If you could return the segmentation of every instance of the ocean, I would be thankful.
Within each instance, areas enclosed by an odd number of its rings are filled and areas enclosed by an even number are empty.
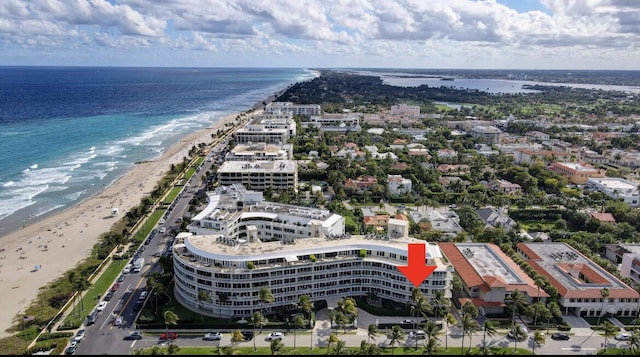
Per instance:
[[[97,67],[0,67],[0,236],[75,204],[99,192],[133,167],[135,162],[157,158],[169,147],[185,135],[208,127],[230,113],[249,110],[256,104],[292,84],[314,78],[318,73],[304,69],[256,68],[131,68]]]

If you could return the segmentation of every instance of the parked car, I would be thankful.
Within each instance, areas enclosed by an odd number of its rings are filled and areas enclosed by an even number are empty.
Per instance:
[[[513,330],[511,330],[507,333],[507,337],[510,339],[511,339],[515,340],[516,338],[515,334]],[[526,340],[527,339],[527,335],[518,335],[517,341],[521,342]]]
[[[402,320],[402,323],[405,324],[413,324],[414,322],[414,321],[410,319],[409,319]]]
[[[614,338],[619,341],[627,341],[629,340],[631,335],[630,333],[622,332],[620,333],[618,333]]]
[[[123,324],[124,320],[123,316],[119,316],[114,322],[114,326],[119,326]]]
[[[161,333],[160,338],[162,340],[174,340],[178,338],[179,337],[178,333],[172,332]]]
[[[86,319],[85,325],[88,326],[95,324],[95,323],[97,319],[98,313],[97,311],[92,311],[87,317],[87,321]]]
[[[166,232],[166,228],[164,227],[162,227],[159,232],[160,234],[161,232],[161,234]]]
[[[218,332],[211,332],[213,333],[208,333],[203,336],[203,340],[212,341],[221,340],[222,338],[222,333]]]
[[[411,331],[409,334],[409,338],[414,339],[426,339],[426,333],[423,331],[421,330],[417,330],[419,331]]]
[[[72,341],[72,342],[79,343],[83,341],[86,335],[86,331],[85,329],[81,329],[79,330],[78,330]]]
[[[245,341],[251,341],[253,339],[254,335],[253,331],[243,331],[241,332],[243,336]]]
[[[74,342],[72,342],[69,347],[65,350],[65,354],[67,355],[71,355],[75,354],[75,353],[77,349],[77,344]]]
[[[96,309],[96,310],[101,312],[102,311],[105,309],[108,303],[107,301],[101,301],[98,305]]]
[[[567,333],[555,333],[551,335],[551,339],[556,340],[569,340],[570,337],[569,336]]]
[[[139,300],[137,301],[136,302],[134,306],[134,311],[138,311],[141,310],[144,304],[144,301]]]
[[[114,293],[110,291],[104,296],[103,300],[106,301],[110,301],[112,298]]]
[[[120,283],[115,283],[112,287],[110,291],[112,292],[116,292],[120,286]]]
[[[284,336],[285,335],[281,332],[273,332],[267,336],[266,339],[267,341],[278,340],[282,340],[282,339]]]
[[[124,281],[126,277],[124,274],[122,274],[118,277],[117,282],[119,282],[120,283]]]
[[[124,337],[124,340],[139,340],[143,338],[143,334],[142,332],[134,331],[128,335]]]

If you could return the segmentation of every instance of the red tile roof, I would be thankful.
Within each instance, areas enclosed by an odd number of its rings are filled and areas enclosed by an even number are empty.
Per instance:
[[[499,260],[507,264],[510,268],[523,282],[523,284],[510,284],[506,282],[501,278],[496,276],[481,276],[453,242],[440,242],[439,246],[442,252],[451,263],[465,285],[470,288],[477,287],[485,292],[489,291],[493,288],[504,287],[507,292],[516,290],[527,293],[531,297],[535,297],[546,298],[550,296],[543,290],[538,288],[533,280],[495,244],[486,243],[487,248],[492,250]]]
[[[616,223],[615,219],[611,213],[605,213],[593,212],[595,213],[591,213],[591,217],[601,222]]]
[[[517,243],[517,249],[529,258],[522,258],[537,272],[547,277],[552,286],[556,288],[559,295],[565,298],[601,298],[601,293],[602,283],[595,285],[591,288],[581,289],[572,289],[568,288],[557,279],[541,264],[544,260],[538,255],[525,243]],[[640,294],[628,286],[618,279],[611,275],[611,279],[614,280],[625,288],[617,288],[608,286],[609,292],[609,299],[622,298],[639,298]],[[586,272],[585,277],[592,281],[601,281],[606,278],[590,267]],[[567,244],[565,244],[567,248],[573,251],[595,266],[595,263],[578,251],[574,249]],[[554,270],[559,264],[561,269],[563,263],[553,264]],[[593,274],[599,275],[601,278],[595,278]]]

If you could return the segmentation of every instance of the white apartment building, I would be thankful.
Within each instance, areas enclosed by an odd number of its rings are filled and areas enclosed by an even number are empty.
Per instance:
[[[264,142],[260,142],[258,143],[254,143],[238,144],[226,154],[225,161],[248,161],[265,160],[269,161],[282,160],[291,160],[293,157],[293,144],[268,144]]]
[[[501,130],[494,126],[482,126],[478,125],[480,126],[475,126],[470,130],[470,134],[475,138],[489,144],[497,144],[501,143],[501,141],[503,134]]]
[[[270,161],[260,160],[251,162],[239,161],[225,161],[218,169],[218,181],[220,185],[225,186],[235,184],[241,184],[252,190],[264,190],[268,188],[276,190],[283,190],[292,189],[297,190],[298,180],[297,163],[293,160],[286,160]]]
[[[602,193],[613,199],[621,199],[631,207],[636,207],[640,206],[640,193],[638,190],[638,184],[622,178],[608,177],[602,177],[598,178],[588,178],[584,190],[597,191]]]
[[[265,111],[270,112],[275,112],[280,111],[289,113],[293,115],[303,115],[307,116],[316,115],[322,115],[321,106],[317,104],[298,104],[290,102],[269,102],[265,108]]]
[[[301,122],[301,126],[306,128],[309,127],[315,127],[324,131],[361,131],[360,123],[361,113],[344,113],[342,114],[325,114],[321,116],[315,115],[310,116],[310,120]]]
[[[262,113],[261,115],[254,117],[252,121],[245,125],[246,126],[235,131],[234,136],[236,143],[252,143],[263,142],[271,144],[278,144],[287,143],[290,138],[296,136],[296,124],[290,113],[283,114],[277,113]]]
[[[393,115],[400,115],[413,116],[418,117],[420,114],[420,106],[408,105],[404,103],[402,103],[398,105],[392,105],[390,109],[390,114]]]
[[[412,192],[412,183],[410,179],[403,178],[401,175],[387,175],[387,180],[389,191],[391,195],[396,196]]]

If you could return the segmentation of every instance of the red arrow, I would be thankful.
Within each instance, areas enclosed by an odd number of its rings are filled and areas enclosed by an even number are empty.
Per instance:
[[[408,266],[399,266],[397,267],[406,278],[412,282],[415,287],[418,287],[426,278],[430,276],[437,267],[438,266],[425,266],[426,248],[425,244],[419,243],[408,243]]]

